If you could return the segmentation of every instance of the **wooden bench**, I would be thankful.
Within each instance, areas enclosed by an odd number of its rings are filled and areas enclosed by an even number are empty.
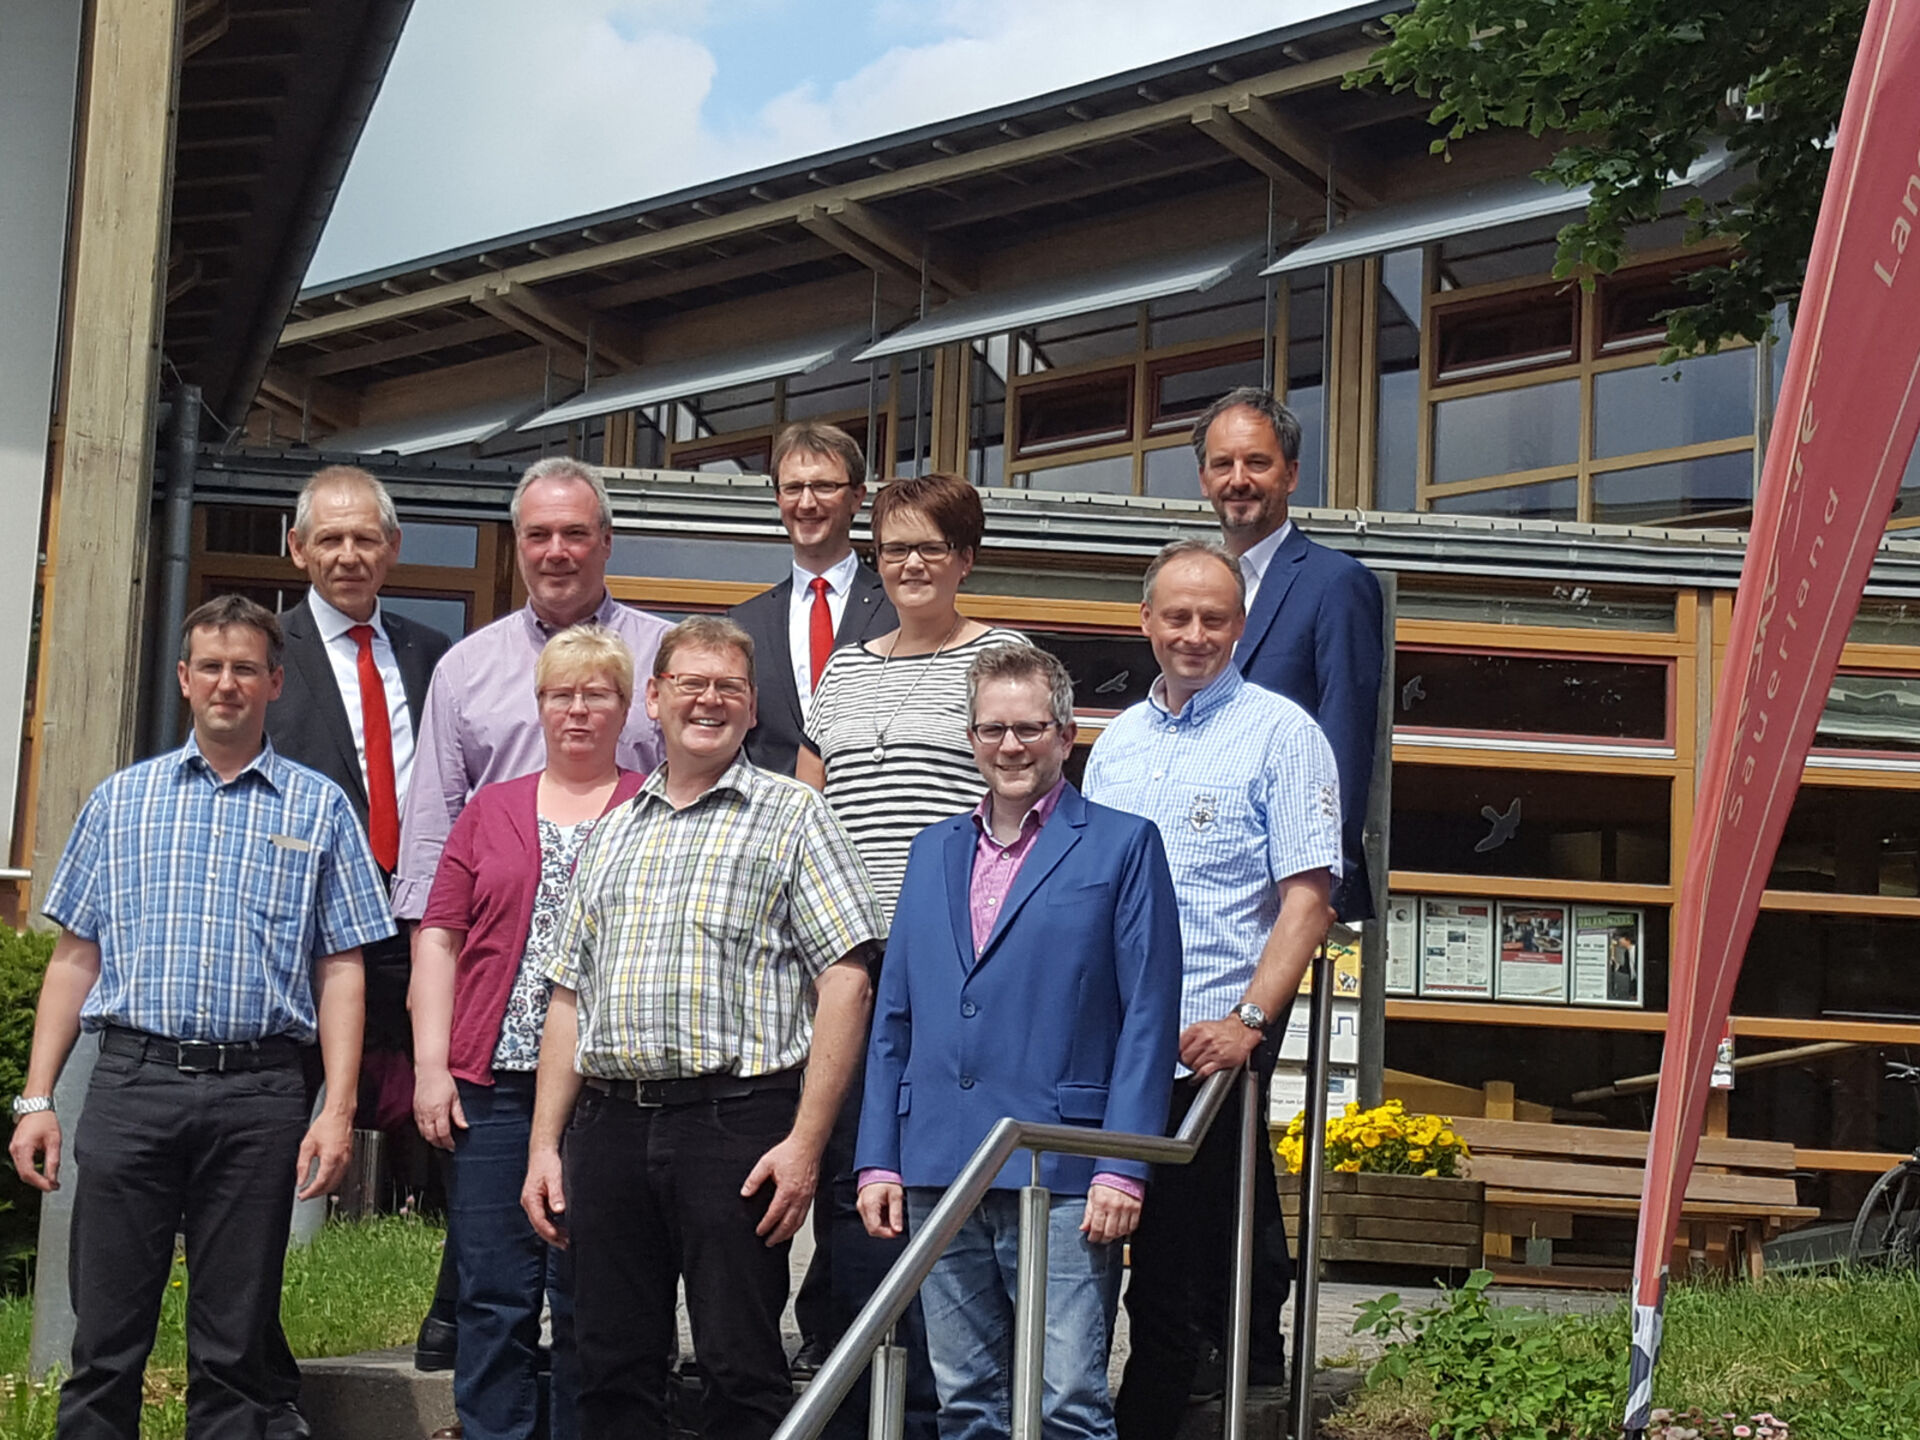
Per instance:
[[[1527,1240],[1554,1242],[1573,1240],[1575,1216],[1638,1217],[1648,1136],[1639,1131],[1462,1116],[1453,1125],[1473,1152],[1466,1173],[1485,1184],[1485,1256],[1490,1269],[1509,1278],[1618,1283],[1624,1272],[1612,1268],[1516,1264],[1516,1255],[1525,1257]],[[1775,1234],[1817,1217],[1817,1209],[1799,1205],[1793,1173],[1796,1155],[1788,1143],[1703,1137],[1685,1198],[1672,1263],[1677,1273],[1699,1264],[1727,1270],[1742,1265],[1755,1279],[1763,1272],[1762,1244]]]

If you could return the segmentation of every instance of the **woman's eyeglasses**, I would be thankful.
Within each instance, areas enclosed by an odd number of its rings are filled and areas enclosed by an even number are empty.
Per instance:
[[[923,563],[932,564],[944,561],[952,555],[957,547],[943,540],[930,540],[916,543],[896,542],[883,542],[877,548],[880,559],[885,563],[893,565],[903,564],[911,554],[918,554]]]
[[[606,712],[617,708],[623,702],[620,693],[614,689],[599,687],[557,688],[546,688],[537,693],[543,707],[559,711],[571,710],[576,700],[591,712]]]

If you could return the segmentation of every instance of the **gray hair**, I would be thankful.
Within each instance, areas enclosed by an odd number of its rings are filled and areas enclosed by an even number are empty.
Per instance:
[[[1270,423],[1284,459],[1290,463],[1298,461],[1303,431],[1297,416],[1263,387],[1244,386],[1235,388],[1216,400],[1203,411],[1194,424],[1191,441],[1198,468],[1205,469],[1207,435],[1212,423],[1228,410],[1248,407]]]
[[[1238,563],[1220,542],[1195,538],[1174,540],[1160,550],[1148,567],[1143,581],[1143,602],[1151,606],[1157,577],[1167,565],[1180,560],[1195,557],[1211,558],[1221,564],[1232,577],[1241,607],[1246,608],[1246,579]]]
[[[304,485],[297,498],[292,530],[304,539],[310,535],[314,499],[320,492],[337,489],[358,489],[373,497],[384,534],[390,541],[400,530],[395,503],[383,484],[363,468],[345,465],[332,465],[317,471]]]
[[[522,499],[531,485],[544,480],[572,481],[589,486],[597,500],[602,531],[611,530],[613,520],[610,499],[603,479],[595,468],[572,457],[554,456],[537,461],[526,470],[517,485],[510,502],[510,518],[515,534],[519,530]]]
[[[978,694],[982,686],[996,680],[1040,679],[1048,686],[1050,716],[1062,730],[1073,723],[1073,682],[1064,664],[1053,654],[1030,644],[1012,643],[989,647],[970,664],[967,674],[968,714],[970,724],[975,717]]]

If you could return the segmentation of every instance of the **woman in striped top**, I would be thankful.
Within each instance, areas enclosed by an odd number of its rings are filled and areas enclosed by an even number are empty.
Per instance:
[[[1025,639],[1021,634],[963,618],[954,601],[973,565],[984,529],[984,512],[976,489],[959,476],[935,474],[893,480],[875,498],[872,523],[882,581],[900,619],[899,628],[861,645],[835,651],[812,697],[807,727],[809,747],[801,751],[797,774],[823,791],[862,856],[889,922],[898,896],[911,840],[925,827],[975,806],[985,791],[967,736],[966,672],[981,650]]]

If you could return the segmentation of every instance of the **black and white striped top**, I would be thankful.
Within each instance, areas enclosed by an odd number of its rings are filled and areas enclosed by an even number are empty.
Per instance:
[[[975,807],[986,790],[967,737],[966,672],[982,650],[1026,641],[1024,634],[991,627],[976,638],[933,654],[885,659],[858,645],[835,650],[813,695],[808,720],[808,742],[825,763],[825,797],[862,856],[889,924],[898,897],[911,841],[924,827]]]

